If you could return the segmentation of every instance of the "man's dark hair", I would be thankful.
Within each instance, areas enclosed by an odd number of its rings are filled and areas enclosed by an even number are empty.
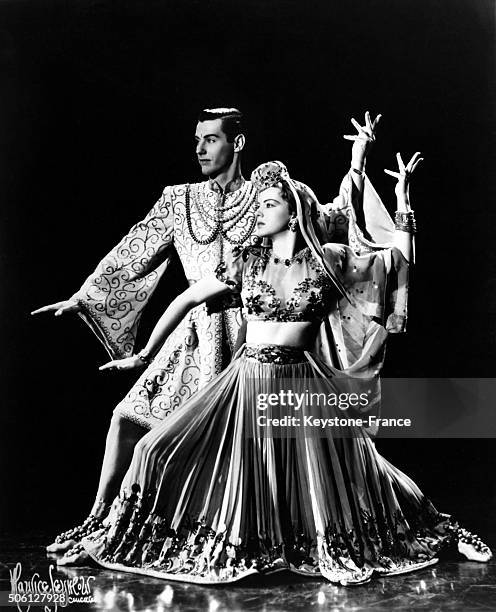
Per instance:
[[[226,136],[227,142],[234,142],[235,137],[243,132],[243,114],[237,108],[212,108],[210,109],[203,109],[200,113],[198,119],[199,122],[220,119],[222,120],[222,129]]]

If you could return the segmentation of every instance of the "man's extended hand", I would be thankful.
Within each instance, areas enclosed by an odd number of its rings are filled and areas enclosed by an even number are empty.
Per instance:
[[[76,300],[65,300],[48,305],[37,309],[31,312],[31,315],[43,313],[54,313],[54,316],[59,316],[66,313],[76,313],[80,311],[80,307]]]
[[[372,121],[368,110],[365,114],[365,125],[362,126],[352,117],[351,122],[356,129],[358,133],[357,135],[343,135],[344,139],[353,141],[352,154],[352,167],[360,171],[363,171],[365,164],[366,157],[376,139],[375,132],[382,116],[380,114]]]

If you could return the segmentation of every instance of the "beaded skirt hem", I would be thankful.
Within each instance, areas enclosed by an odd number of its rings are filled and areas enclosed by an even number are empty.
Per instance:
[[[306,578],[326,578],[321,571],[309,571],[292,567],[288,564],[282,564],[273,568],[262,570],[251,568],[237,574],[227,572],[212,573],[211,575],[187,573],[172,573],[151,567],[135,567],[118,563],[107,562],[94,558],[101,567],[108,570],[131,573],[176,582],[184,582],[193,584],[218,585],[235,583],[258,576],[270,576],[281,573],[291,573]],[[436,556],[426,561],[406,564],[402,567],[390,570],[379,570],[373,569],[363,572],[363,576],[355,579],[338,578],[334,579],[327,578],[332,582],[344,586],[350,586],[364,584],[374,578],[399,575],[419,571],[438,564],[439,560]]]

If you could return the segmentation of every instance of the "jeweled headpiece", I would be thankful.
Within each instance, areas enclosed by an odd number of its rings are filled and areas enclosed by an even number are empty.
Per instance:
[[[285,165],[277,160],[261,164],[252,172],[251,181],[259,192],[272,187],[281,188],[284,184],[291,190],[296,206],[299,228],[303,237],[313,254],[320,263],[339,292],[349,300],[349,297],[344,286],[338,278],[324,257],[323,249],[318,239],[313,212],[317,213],[319,206],[318,201],[313,191],[305,184],[291,178]],[[305,195],[304,200],[299,195],[298,190]]]
[[[272,187],[281,187],[283,182],[287,183],[291,180],[287,168],[282,162],[276,161],[272,161],[260,165],[252,172],[251,181],[259,191]]]

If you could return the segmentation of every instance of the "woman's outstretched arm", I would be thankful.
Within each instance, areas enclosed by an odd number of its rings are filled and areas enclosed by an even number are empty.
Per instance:
[[[383,170],[388,174],[398,179],[395,187],[395,191],[397,202],[397,209],[395,221],[396,230],[394,234],[394,244],[402,253],[407,261],[411,261],[413,246],[413,234],[415,230],[415,222],[409,199],[409,190],[410,178],[416,167],[422,159],[419,152],[416,152],[406,166],[401,157],[400,153],[397,153],[398,171]]]
[[[172,301],[155,326],[145,347],[137,354],[124,359],[111,361],[101,366],[98,370],[130,370],[149,363],[170,334],[189,311],[194,307],[210,299],[228,292],[233,289],[212,275],[202,279],[191,286]]]
[[[351,176],[354,183],[359,192],[362,193],[364,181],[366,160],[369,152],[376,139],[375,132],[382,116],[379,113],[373,121],[368,110],[365,114],[365,124],[362,126],[352,117],[351,122],[357,131],[357,135],[344,135],[343,138],[347,140],[353,141],[351,165]]]

